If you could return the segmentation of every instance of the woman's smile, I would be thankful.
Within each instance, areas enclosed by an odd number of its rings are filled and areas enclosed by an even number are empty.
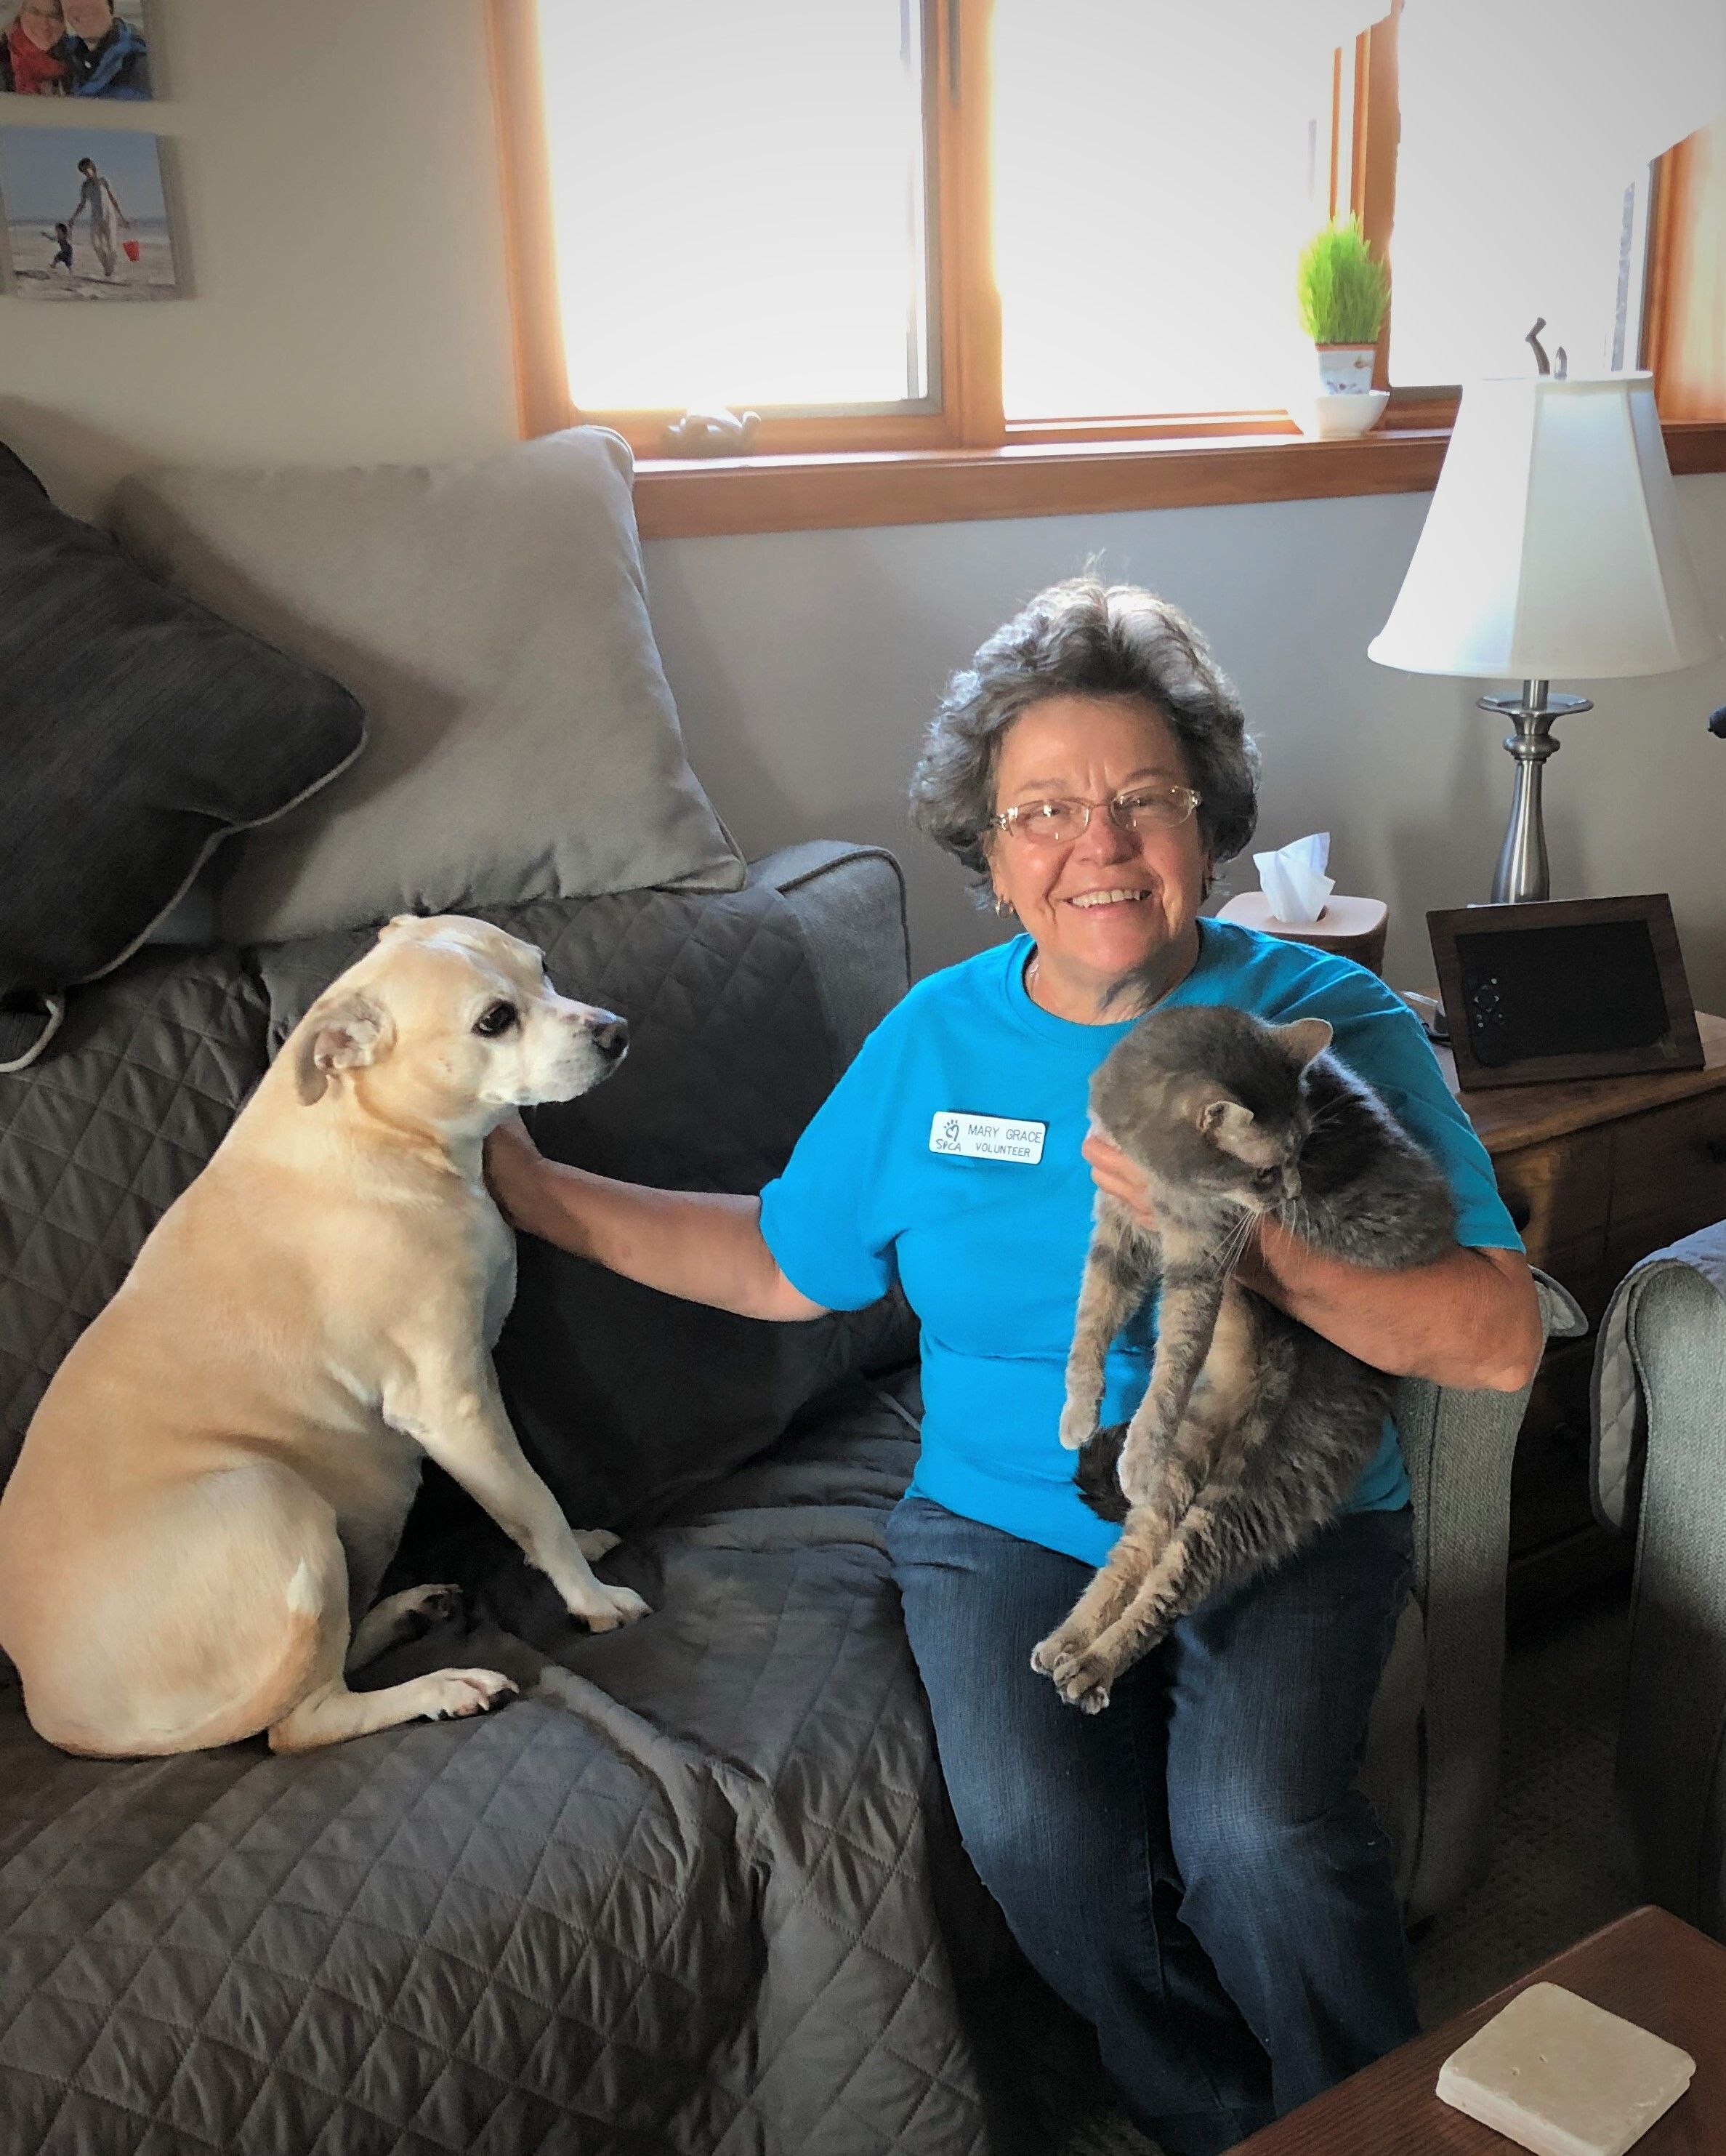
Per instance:
[[[1066,696],[1040,700],[1014,721],[1001,742],[996,775],[996,811],[1021,811],[991,839],[989,861],[996,891],[1037,942],[1037,968],[1031,987],[1035,999],[1056,1014],[1087,1024],[1120,1015],[1111,993],[1128,973],[1145,973],[1150,993],[1162,993],[1191,968],[1198,951],[1195,918],[1204,894],[1207,856],[1197,818],[1190,813],[1175,824],[1134,822],[1126,807],[1136,795],[1191,787],[1191,778],[1174,732],[1161,713],[1140,697]],[[1076,834],[1049,838],[1047,813],[1029,814],[1033,806],[1065,803],[1088,812]]]

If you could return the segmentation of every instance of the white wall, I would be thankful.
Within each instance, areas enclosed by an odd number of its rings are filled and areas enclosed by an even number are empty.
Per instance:
[[[515,415],[491,99],[482,0],[151,0],[151,41],[168,95],[150,104],[101,105],[100,124],[150,129],[167,138],[166,181],[178,206],[193,297],[146,306],[0,300],[0,434],[34,465],[67,506],[87,514],[120,473],[146,459],[371,461],[472,454],[514,438]],[[0,121],[91,131],[88,104],[4,98]]]
[[[1365,660],[1413,548],[1425,502],[1411,496],[654,544],[646,549],[654,614],[695,764],[724,815],[750,851],[823,833],[888,842],[908,864],[919,963],[942,963],[989,935],[953,870],[905,829],[903,793],[924,720],[947,673],[1029,592],[1100,553],[1107,573],[1149,582],[1191,611],[1239,683],[1265,752],[1264,842],[1328,825],[1340,883],[1391,901],[1392,978],[1430,980],[1423,911],[1485,896],[1508,803],[1510,770],[1494,721],[1472,707],[1482,685],[1395,676]],[[120,472],[155,459],[334,462],[469,455],[514,439],[515,420],[493,118],[479,0],[153,0],[166,100],[100,113],[101,124],[151,127],[169,137],[195,297],[146,309],[0,301],[0,435],[33,464],[69,508],[93,514]],[[1567,723],[1547,779],[1555,893],[1670,891],[1698,1001],[1726,1009],[1726,746],[1703,734],[1701,715],[1726,699],[1725,665],[1655,681],[1601,685],[1598,711]],[[1679,484],[1697,565],[1726,619],[1726,475]],[[85,127],[81,111],[10,100],[0,123]]]

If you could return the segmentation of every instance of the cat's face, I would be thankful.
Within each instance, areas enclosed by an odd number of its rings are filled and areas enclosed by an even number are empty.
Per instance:
[[[1298,1157],[1310,1129],[1310,1116],[1297,1075],[1286,1096],[1280,1086],[1254,1109],[1202,1085],[1194,1088],[1187,1104],[1187,1116],[1201,1139],[1197,1179],[1215,1192],[1232,1197],[1246,1212],[1273,1213],[1299,1194]]]
[[[1332,1029],[1320,1019],[1272,1027],[1237,1011],[1190,1009],[1153,1014],[1123,1041],[1097,1074],[1093,1098],[1094,1111],[1112,1139],[1148,1171],[1158,1208],[1181,1215],[1222,1206],[1255,1214],[1273,1213],[1299,1194],[1299,1157],[1312,1127],[1311,1110],[1300,1081],[1309,1064],[1329,1045]]]

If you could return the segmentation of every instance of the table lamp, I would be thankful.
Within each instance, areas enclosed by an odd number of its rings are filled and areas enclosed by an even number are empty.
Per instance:
[[[1541,811],[1542,766],[1561,746],[1550,732],[1554,719],[1592,708],[1587,698],[1548,695],[1552,677],[1605,679],[1655,674],[1698,665],[1719,654],[1723,641],[1708,616],[1685,547],[1649,372],[1636,372],[1592,379],[1536,376],[1478,381],[1467,388],[1417,548],[1387,624],[1367,649],[1377,663],[1412,672],[1523,680],[1520,695],[1482,696],[1479,707],[1508,716],[1515,729],[1503,744],[1516,762],[1512,808],[1491,894],[1495,903],[1549,898],[1549,872]]]

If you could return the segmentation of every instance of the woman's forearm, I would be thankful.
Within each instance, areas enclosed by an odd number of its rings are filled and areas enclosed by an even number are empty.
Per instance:
[[[761,1232],[759,1199],[739,1195],[665,1191],[613,1180],[580,1169],[540,1159],[530,1176],[509,1188],[509,1210],[519,1225],[558,1245],[668,1294],[750,1317],[778,1321],[807,1320],[826,1312],[796,1290],[781,1270]]]
[[[1529,1381],[1544,1344],[1538,1301],[1526,1265],[1517,1254],[1457,1248],[1432,1265],[1396,1271],[1380,1271],[1321,1255],[1279,1226],[1265,1221],[1241,1263],[1238,1280],[1334,1343],[1380,1369],[1452,1387],[1515,1391]]]

